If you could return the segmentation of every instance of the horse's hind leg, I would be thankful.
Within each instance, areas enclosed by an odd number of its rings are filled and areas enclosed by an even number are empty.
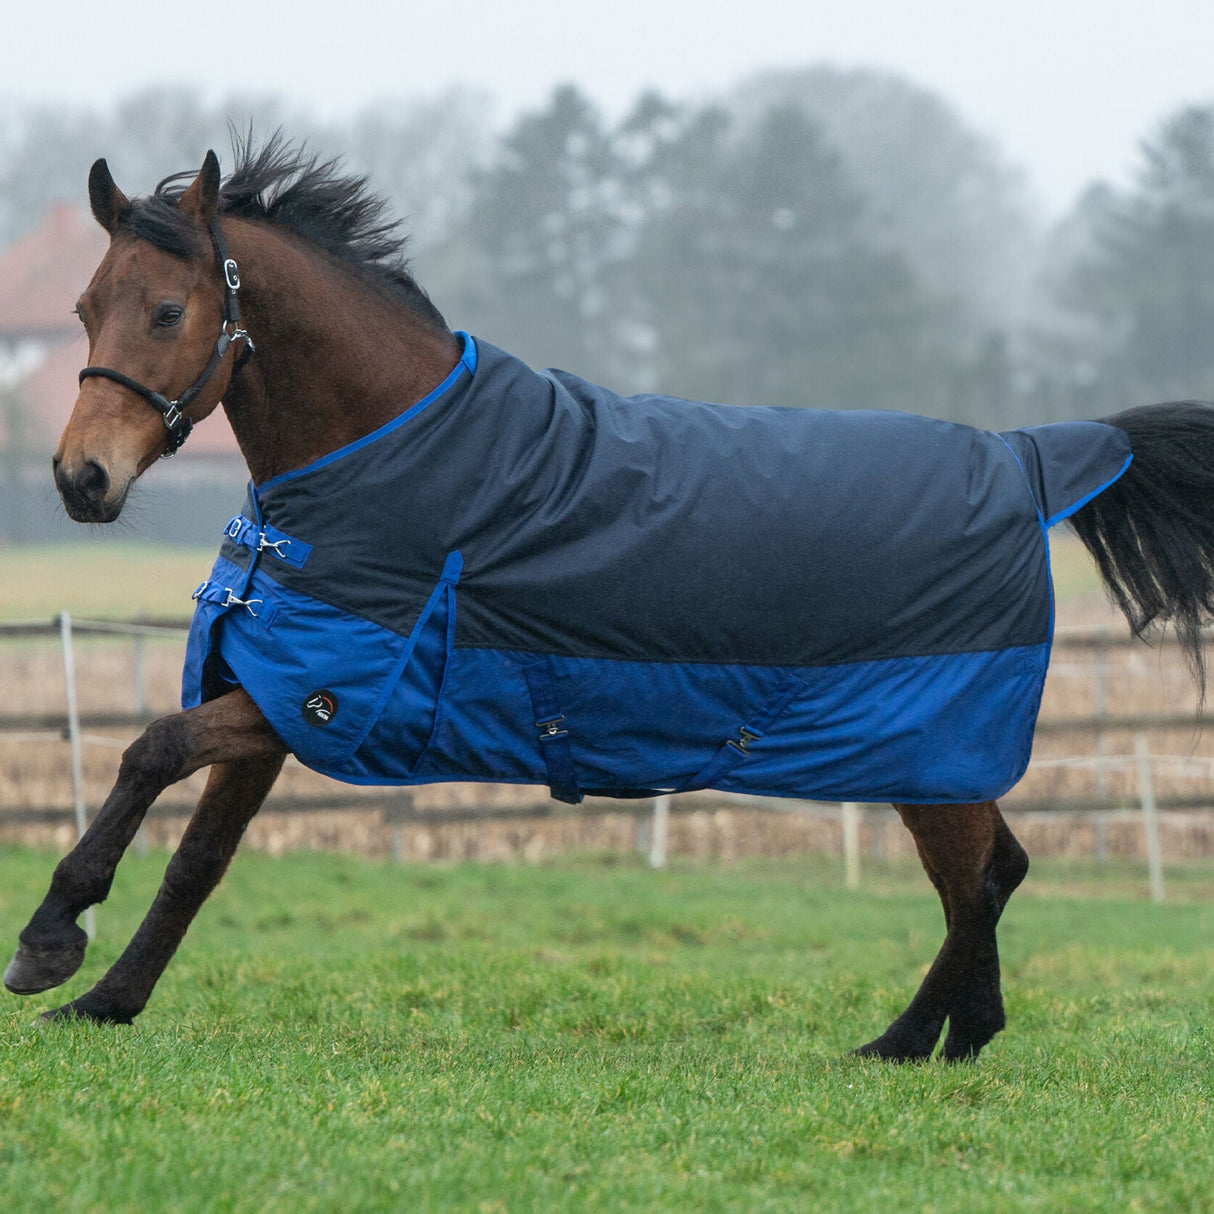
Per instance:
[[[1009,897],[1027,872],[1028,859],[993,801],[977,805],[895,806],[914,838],[922,863],[942,899],[946,924],[945,942],[912,1002],[881,1036],[856,1053],[901,1061],[924,1059],[931,1055],[947,1018],[950,1028],[943,1047],[946,1060],[973,1058],[1005,1024],[995,926]]]
[[[48,1019],[85,1018],[100,1022],[129,1023],[144,1007],[154,987],[185,934],[196,913],[222,877],[249,822],[265,800],[281,768],[284,756],[280,754],[213,765],[205,790],[169,866],[150,910],[126,949],[97,985],[78,999],[43,1016]]]
[[[88,938],[75,921],[84,908],[103,901],[109,893],[116,867],[152,803],[164,788],[206,765],[226,760],[282,755],[283,747],[248,696],[239,691],[195,709],[155,721],[125,752],[114,788],[82,839],[56,868],[49,891],[20,937],[19,948],[3,975],[6,987],[16,994],[34,994],[65,982],[81,965]]]

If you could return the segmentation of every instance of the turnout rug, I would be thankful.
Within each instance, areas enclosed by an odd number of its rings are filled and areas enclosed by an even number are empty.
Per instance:
[[[721,406],[654,396],[622,397],[561,371],[537,372],[495,347],[463,335],[464,355],[443,385],[376,432],[305,467],[250,487],[243,511],[228,524],[214,569],[198,591],[182,686],[186,708],[243,685],[286,744],[307,766],[350,783],[400,784],[469,780],[547,784],[559,799],[705,788],[830,800],[973,803],[1001,795],[1024,773],[1048,661],[1053,619],[1046,530],[1118,479],[1132,459],[1126,434],[1103,423],[1071,422],[999,433],[898,413]]]

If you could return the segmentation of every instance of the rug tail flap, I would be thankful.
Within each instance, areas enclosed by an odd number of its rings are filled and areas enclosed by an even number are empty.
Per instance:
[[[1004,434],[1023,465],[1039,511],[1047,527],[1064,520],[1116,481],[1127,470],[1132,458],[1128,436],[1120,429],[1100,422],[1072,421],[1025,428]]]

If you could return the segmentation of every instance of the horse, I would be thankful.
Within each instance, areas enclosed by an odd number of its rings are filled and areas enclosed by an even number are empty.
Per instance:
[[[545,782],[566,801],[592,790],[622,797],[702,786],[892,802],[945,910],[944,943],[908,1007],[856,1054],[900,1063],[932,1057],[947,1022],[943,1059],[972,1060],[1004,1025],[996,926],[1029,861],[997,805],[1026,764],[1053,627],[1045,525],[1069,518],[1135,633],[1171,621],[1204,692],[1201,628],[1214,606],[1214,408],[1187,401],[1001,435],[900,415],[739,408],[616,396],[561,372],[539,373],[450,327],[401,258],[403,239],[364,180],[273,137],[259,148],[238,139],[234,172],[222,179],[217,155],[130,200],[99,159],[88,177],[90,208],[111,242],[77,307],[90,343],[77,401],[52,462],[65,511],[81,523],[118,519],[134,481],[222,403],[252,477],[249,501],[227,527],[216,568],[200,588],[187,658],[184,710],[152,723],[124,753],[113,789],[79,843],[60,861],[3,977],[9,992],[28,996],[60,985],[82,965],[87,939],[76,918],[108,895],[117,865],[159,792],[203,767],[210,776],[145,919],[117,961],[91,990],[44,1016],[127,1025],[138,1015],[292,751],[319,770],[361,783],[463,778]],[[806,461],[817,479],[854,464],[860,500],[843,507],[779,488]],[[836,528],[798,552],[797,533],[826,519]],[[528,718],[519,739],[498,734],[504,717]],[[918,544],[934,545],[935,570],[921,571]],[[353,469],[373,476],[371,490],[354,497]],[[473,442],[456,467],[443,443]],[[625,457],[600,475],[601,453],[619,449]],[[880,524],[864,539],[855,529],[871,514]],[[344,517],[357,518],[357,535],[333,530]],[[912,544],[903,526],[924,516]],[[404,459],[404,481],[383,468]],[[644,719],[621,716],[637,700]]]

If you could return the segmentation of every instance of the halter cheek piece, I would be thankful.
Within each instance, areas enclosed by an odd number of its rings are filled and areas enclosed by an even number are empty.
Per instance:
[[[238,373],[256,350],[248,333],[241,327],[238,295],[240,280],[237,263],[230,255],[217,220],[212,219],[209,225],[210,236],[223,274],[225,291],[223,324],[210,360],[196,381],[173,401],[120,372],[106,367],[92,366],[84,368],[79,374],[79,383],[90,377],[106,378],[123,386],[139,395],[162,416],[168,435],[168,446],[162,458],[170,457],[180,448],[192,430],[193,422],[184,416],[184,410],[196,399],[218,367],[232,341],[243,340],[244,347],[236,359],[232,374]]]

